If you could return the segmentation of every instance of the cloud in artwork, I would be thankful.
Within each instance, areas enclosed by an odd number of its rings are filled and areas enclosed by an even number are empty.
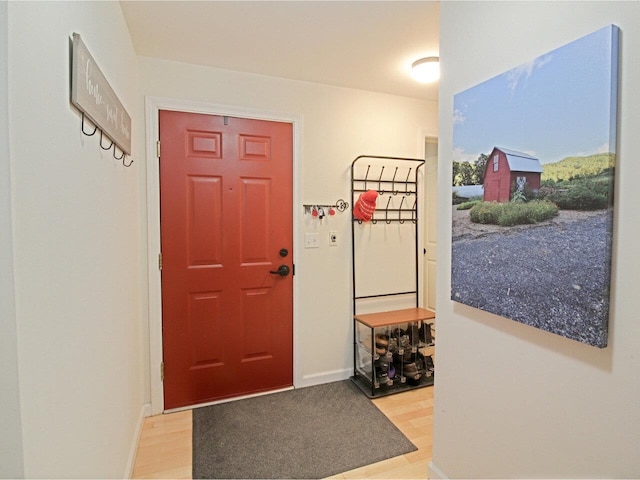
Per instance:
[[[539,69],[552,60],[552,55],[549,54],[535,59],[532,61],[519,66],[506,73],[506,79],[509,90],[513,93],[522,80],[526,80],[533,74],[534,70]]]
[[[455,125],[464,124],[466,118],[463,112],[459,109],[455,109],[454,111],[453,120],[453,124]]]
[[[463,148],[459,147],[454,147],[453,151],[452,160],[456,162],[467,162],[472,163],[476,161],[480,155],[479,153],[467,153]]]

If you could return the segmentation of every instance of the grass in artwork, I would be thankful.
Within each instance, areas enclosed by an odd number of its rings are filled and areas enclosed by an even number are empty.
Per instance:
[[[461,203],[457,205],[457,210],[469,210],[476,205],[482,203],[482,200],[471,200],[473,201],[468,201]]]
[[[613,167],[594,176],[573,178],[571,181],[545,181],[538,192],[538,197],[548,200],[556,204],[559,208],[567,210],[592,210],[605,209],[609,207],[611,203],[611,197],[613,174]]]
[[[493,224],[503,226],[509,226],[529,224],[534,224],[549,219],[558,214],[558,208],[554,203],[544,200],[539,201],[535,200],[527,203],[515,202],[504,203],[490,202],[484,202],[474,205],[469,212],[471,220],[476,223],[487,224]]]

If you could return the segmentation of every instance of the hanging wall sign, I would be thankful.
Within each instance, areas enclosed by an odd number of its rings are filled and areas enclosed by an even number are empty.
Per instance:
[[[116,95],[92,56],[78,34],[74,32],[73,36],[72,59],[71,97],[72,104],[82,111],[87,118],[107,136],[126,154],[131,154],[131,118]]]

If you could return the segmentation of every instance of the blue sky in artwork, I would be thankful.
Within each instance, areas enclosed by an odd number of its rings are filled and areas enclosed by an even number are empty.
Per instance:
[[[598,153],[615,152],[615,137],[617,65],[617,27],[609,26],[604,28],[460,93],[454,95],[454,112],[453,161],[474,161],[483,153],[488,155],[494,146],[498,146],[524,152],[539,158],[542,164],[559,161],[568,156],[584,156]]]

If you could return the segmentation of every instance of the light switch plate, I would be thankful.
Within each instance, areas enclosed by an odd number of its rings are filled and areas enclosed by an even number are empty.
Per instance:
[[[319,248],[320,246],[319,235],[318,233],[305,233],[305,248]]]

